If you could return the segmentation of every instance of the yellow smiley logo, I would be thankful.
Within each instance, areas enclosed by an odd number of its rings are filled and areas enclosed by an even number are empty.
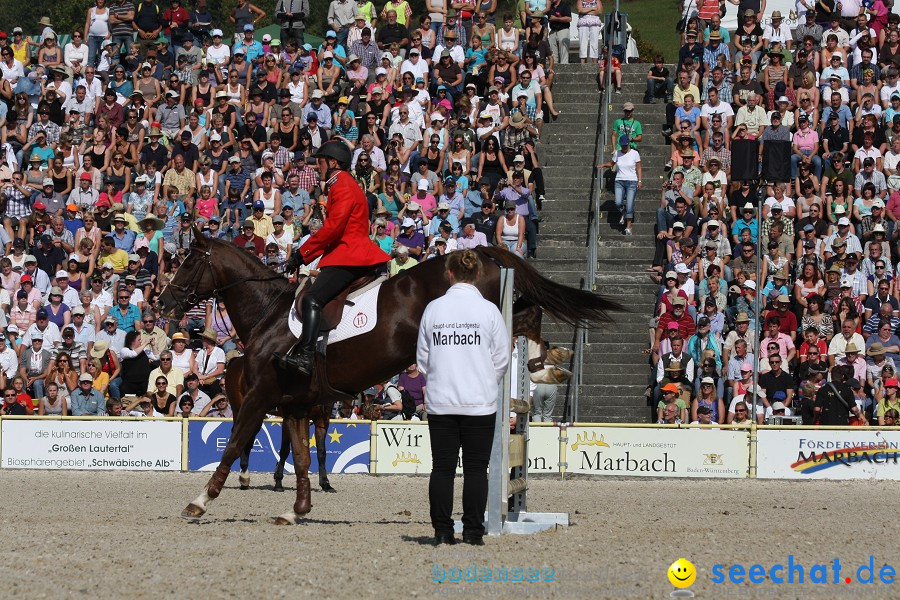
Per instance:
[[[670,583],[677,588],[686,588],[691,586],[694,582],[696,578],[696,570],[693,564],[686,559],[680,558],[669,567],[667,573]]]

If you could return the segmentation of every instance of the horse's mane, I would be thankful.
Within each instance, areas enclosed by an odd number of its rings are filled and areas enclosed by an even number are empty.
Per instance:
[[[246,270],[246,274],[255,279],[264,279],[261,283],[279,287],[276,291],[280,291],[284,288],[291,287],[295,287],[296,283],[291,283],[287,278],[283,277],[268,279],[265,278],[276,275],[276,273],[267,268],[259,259],[240,248],[231,242],[219,239],[209,239],[210,247],[211,251],[216,253],[221,252],[225,254],[240,264],[241,270]]]

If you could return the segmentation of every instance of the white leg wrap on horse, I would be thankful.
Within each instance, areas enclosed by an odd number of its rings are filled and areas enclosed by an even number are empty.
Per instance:
[[[248,470],[240,471],[239,480],[240,485],[245,486],[249,486],[250,482],[250,475]]]
[[[205,490],[201,495],[196,498],[191,504],[199,508],[205,512],[207,509],[207,503],[212,500]]]
[[[291,525],[299,523],[302,518],[302,516],[293,511],[289,511],[281,515],[275,519],[276,524],[291,524]]]

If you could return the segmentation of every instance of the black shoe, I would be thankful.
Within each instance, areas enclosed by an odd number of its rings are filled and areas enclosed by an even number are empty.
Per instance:
[[[484,546],[483,536],[475,534],[468,534],[464,533],[462,537],[462,542],[470,545]]]
[[[529,250],[528,252],[528,256],[533,259],[536,259],[536,250]]]
[[[314,360],[314,351],[303,350],[299,356],[295,356],[283,353],[273,353],[279,367],[286,369],[291,369],[299,372],[302,374],[309,376],[312,372]]]
[[[436,534],[434,537],[434,545],[455,545],[457,542],[455,538],[453,533],[445,533],[443,534]]]

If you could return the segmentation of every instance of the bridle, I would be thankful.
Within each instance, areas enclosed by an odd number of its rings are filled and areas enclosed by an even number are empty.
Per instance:
[[[181,313],[185,314],[201,300],[208,297],[219,296],[228,289],[249,282],[260,282],[284,279],[281,275],[274,274],[266,277],[247,276],[228,283],[222,286],[217,285],[215,271],[212,266],[211,259],[213,246],[211,245],[205,250],[201,251],[201,263],[187,284],[177,284],[171,281],[166,285],[181,295],[170,294]],[[196,287],[207,269],[211,272],[213,281],[213,290],[203,298],[196,292]],[[274,294],[264,309],[263,315],[267,314],[272,305],[282,294]],[[192,250],[185,257],[185,261],[190,254],[197,250]]]

